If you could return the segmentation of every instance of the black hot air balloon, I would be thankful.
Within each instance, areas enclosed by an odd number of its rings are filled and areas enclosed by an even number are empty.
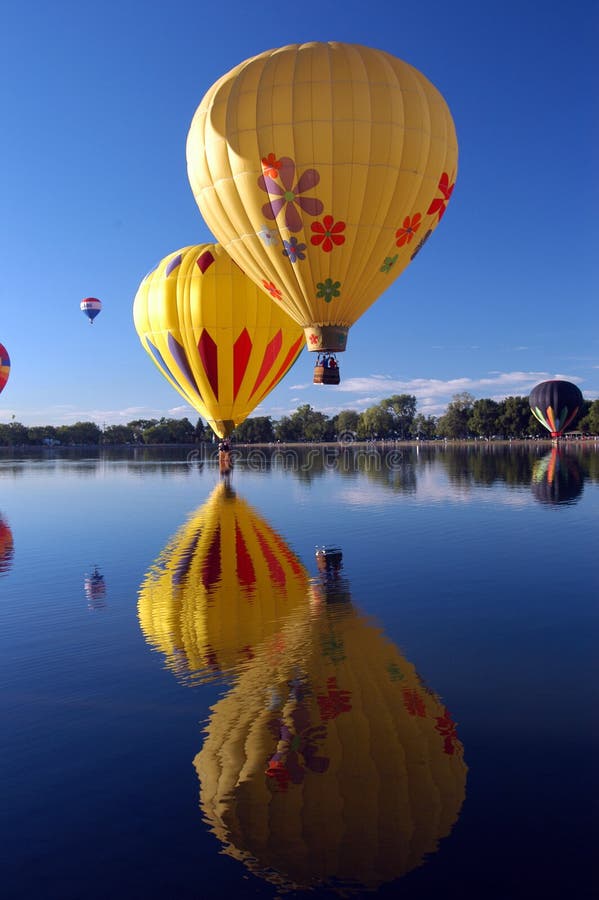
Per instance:
[[[551,434],[553,438],[560,437],[568,427],[573,423],[581,408],[583,399],[580,389],[574,384],[568,381],[555,379],[543,382],[535,386],[529,396],[529,405],[534,416]]]

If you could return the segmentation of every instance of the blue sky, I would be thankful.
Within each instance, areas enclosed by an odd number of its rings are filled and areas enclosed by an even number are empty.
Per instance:
[[[340,356],[342,383],[338,388],[311,385],[313,356],[304,351],[290,373],[253,413],[279,418],[306,402],[330,416],[342,409],[363,409],[394,393],[415,393],[421,413],[440,415],[455,392],[468,390],[477,398],[527,394],[537,381],[560,376],[577,383],[588,400],[599,397],[599,254],[597,154],[597,6],[589,0],[566,5],[531,0],[431,2],[305,2],[294,5],[190,2],[34,0],[25,5],[4,4],[0,13],[0,108],[2,113],[0,339],[12,357],[11,377],[0,399],[0,421],[59,424],[91,419],[101,425],[159,416],[198,418],[152,365],[139,343],[132,321],[132,302],[142,277],[165,255],[185,245],[215,240],[200,217],[187,180],[185,146],[190,120],[205,91],[222,74],[249,56],[286,44],[314,40],[353,41],[386,50],[419,68],[444,94],[455,120],[460,152],[457,183],[445,219],[424,251],[351,329],[347,352]],[[86,295],[102,298],[104,309],[91,328],[78,306]]]

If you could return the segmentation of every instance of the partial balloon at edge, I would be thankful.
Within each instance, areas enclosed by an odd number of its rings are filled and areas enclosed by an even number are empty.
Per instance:
[[[11,364],[9,355],[4,345],[0,343],[0,392],[1,394],[8,381],[10,373]]]
[[[4,574],[9,570],[12,564],[14,553],[14,540],[10,527],[4,518],[0,514],[0,574]]]

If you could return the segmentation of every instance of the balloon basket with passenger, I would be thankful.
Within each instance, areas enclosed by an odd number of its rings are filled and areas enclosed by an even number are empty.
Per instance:
[[[338,363],[334,353],[326,353],[318,355],[317,361],[314,367],[313,383],[316,384],[338,385],[340,382],[340,372]]]

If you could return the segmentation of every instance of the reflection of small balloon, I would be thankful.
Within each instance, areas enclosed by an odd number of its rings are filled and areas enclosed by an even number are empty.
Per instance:
[[[143,347],[167,380],[206,421],[220,438],[228,437],[280,381],[292,366],[302,349],[302,331],[286,313],[270,302],[218,244],[204,244],[184,248],[166,257],[142,282],[135,297],[133,311],[135,326]]]
[[[382,51],[354,44],[315,42],[269,50],[245,61],[224,75],[207,91],[193,117],[187,140],[187,169],[192,192],[209,228],[244,272],[304,329],[308,351],[345,351],[348,330],[412,261],[441,221],[451,197],[457,173],[457,143],[453,119],[441,94],[416,68]]]
[[[106,594],[106,586],[104,577],[95,566],[91,574],[86,574],[84,581],[84,588],[89,607],[93,609],[98,609],[104,607],[104,601]]]
[[[555,447],[534,465],[533,471],[532,492],[535,498],[542,503],[553,505],[561,503],[571,503],[579,497],[583,490],[584,476],[578,461],[574,456],[567,454]]]
[[[0,343],[0,393],[2,392],[7,382],[9,377],[11,364],[9,355],[4,345]]]
[[[138,613],[141,629],[148,643],[166,656],[166,664],[182,681],[192,683],[220,677],[251,660],[259,643],[276,633],[286,615],[295,608],[308,606],[309,580],[307,572],[284,541],[252,507],[238,497],[225,480],[216,486],[208,501],[193,514],[172,539],[148,572],[139,591]]]
[[[91,325],[95,318],[100,312],[102,308],[102,302],[96,298],[89,297],[81,301],[80,306],[81,311],[89,318]]]
[[[4,519],[0,515],[0,573],[6,572],[11,566],[14,553],[14,542],[11,530],[9,526]]]
[[[583,400],[582,392],[575,384],[562,380],[555,379],[540,383],[534,387],[529,396],[529,404],[532,412],[536,419],[550,432],[552,437],[560,437],[569,426],[573,424],[580,410]]]
[[[349,604],[322,604],[319,587],[310,613],[296,609],[273,641],[265,641],[244,669],[234,687],[213,707],[202,749],[193,761],[200,780],[200,803],[204,815],[227,854],[242,861],[253,873],[286,889],[336,888],[342,896],[363,893],[398,878],[420,864],[450,832],[464,800],[467,767],[453,717],[438,697],[425,687],[414,668],[391,642]]]

